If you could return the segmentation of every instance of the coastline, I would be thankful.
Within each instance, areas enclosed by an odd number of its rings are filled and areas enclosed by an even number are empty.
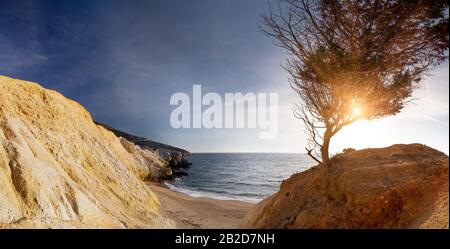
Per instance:
[[[232,200],[220,200],[202,197],[192,197],[188,195],[174,191],[157,183],[149,182],[147,184],[157,197],[161,204],[160,211],[167,217],[173,220],[176,224],[176,228],[220,228],[235,228],[241,223],[242,219],[249,209],[255,205],[254,203],[250,203]]]

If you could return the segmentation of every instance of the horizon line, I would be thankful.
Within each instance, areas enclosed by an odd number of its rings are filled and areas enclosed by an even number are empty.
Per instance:
[[[192,154],[307,154],[303,152],[256,152],[246,151],[242,152],[230,151],[219,151],[215,152],[189,152]]]

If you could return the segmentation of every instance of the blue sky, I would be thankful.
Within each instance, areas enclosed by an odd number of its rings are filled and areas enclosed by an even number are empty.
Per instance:
[[[301,123],[292,116],[292,105],[296,100],[296,96],[288,86],[287,75],[280,67],[287,55],[257,29],[262,15],[267,9],[267,1],[255,0],[210,1],[206,0],[174,1],[0,1],[0,74],[16,78],[37,82],[83,104],[97,120],[132,133],[185,148],[195,152],[302,152],[306,141]],[[362,122],[349,127],[337,136],[331,148],[336,151],[346,147],[363,148],[385,146],[394,143],[424,143],[448,153],[448,123],[449,118],[448,105],[448,63],[433,71],[414,95],[418,99],[400,115],[369,123]],[[193,84],[201,84],[204,92],[275,92],[279,93],[280,129],[277,139],[259,140],[259,129],[173,129],[170,125],[170,114],[174,107],[169,105],[170,96],[177,91],[191,93]]]

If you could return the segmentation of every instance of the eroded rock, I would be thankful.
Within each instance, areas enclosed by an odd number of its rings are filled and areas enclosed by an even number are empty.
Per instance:
[[[448,156],[436,150],[420,144],[409,145],[394,145],[390,147],[378,149],[368,149],[344,153],[333,158],[331,167],[327,168],[320,165],[312,168],[304,172],[293,175],[282,183],[279,192],[269,197],[250,210],[240,227],[253,228],[448,228],[448,188]]]
[[[0,228],[17,227],[171,227],[174,223],[159,213],[159,201],[141,179],[153,174],[150,164],[158,166],[156,157],[143,153],[141,158],[134,156],[126,150],[119,139],[113,133],[94,123],[89,113],[78,103],[68,99],[57,92],[45,89],[37,84],[0,76]],[[139,160],[147,160],[146,164]]]

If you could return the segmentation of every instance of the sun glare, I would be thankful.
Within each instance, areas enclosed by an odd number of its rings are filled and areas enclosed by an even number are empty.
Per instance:
[[[354,108],[353,106],[352,113],[354,116],[361,116],[362,112],[362,110],[358,107],[355,106]]]

